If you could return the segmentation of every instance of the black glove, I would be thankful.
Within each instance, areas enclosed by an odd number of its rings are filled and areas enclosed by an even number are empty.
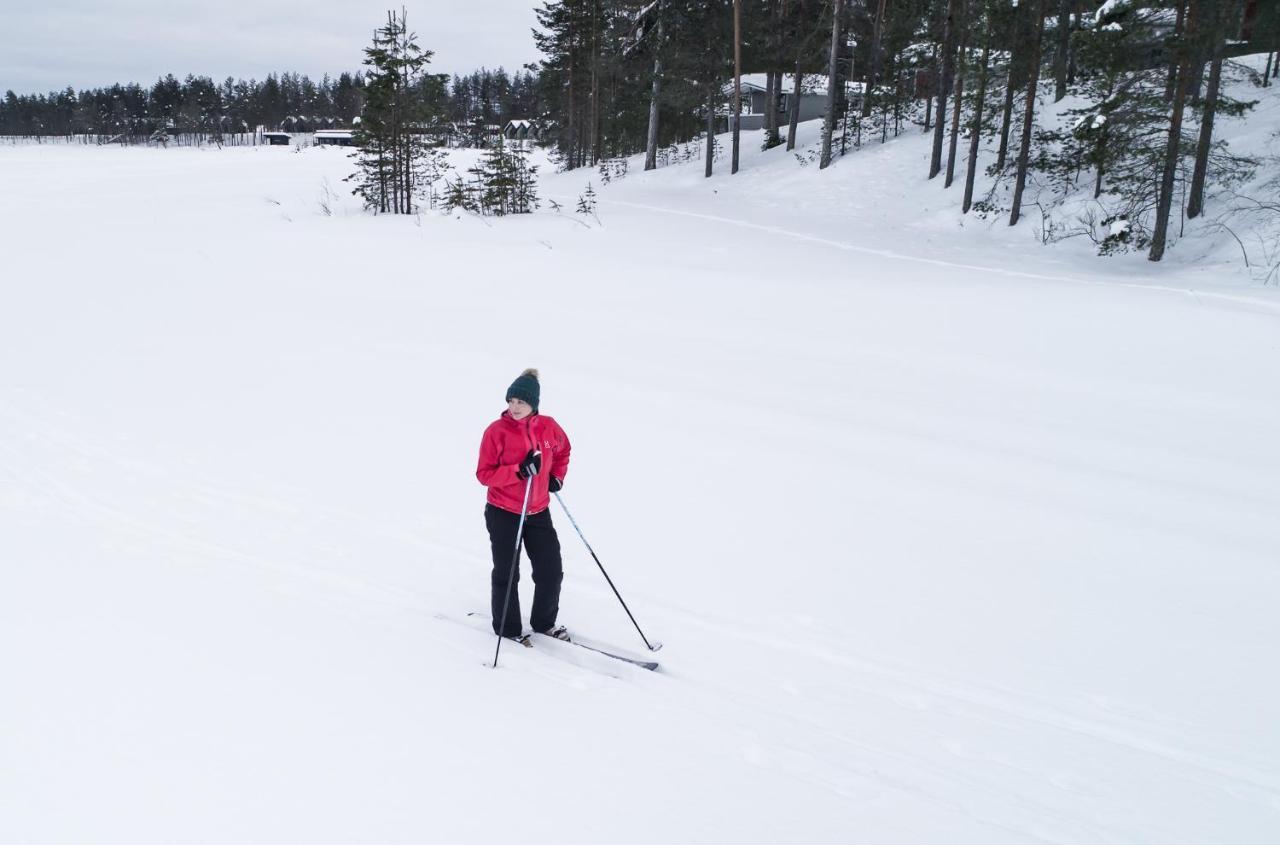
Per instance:
[[[518,467],[517,474],[518,478],[523,481],[532,476],[536,476],[540,469],[541,463],[541,453],[535,450],[530,450]]]
[[[549,491],[552,493],[556,493],[562,488],[563,484],[561,480],[553,476],[552,476],[549,482]]]

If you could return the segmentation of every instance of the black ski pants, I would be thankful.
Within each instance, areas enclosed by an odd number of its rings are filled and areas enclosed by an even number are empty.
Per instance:
[[[487,504],[485,518],[491,542],[493,566],[491,577],[491,605],[494,632],[506,636],[518,636],[522,629],[518,584],[519,580],[519,565],[512,574],[512,562],[521,515]],[[535,587],[530,618],[532,630],[543,633],[553,628],[557,619],[559,597],[563,574],[560,544],[548,510],[526,516],[522,544],[529,558]],[[505,625],[499,625],[508,584],[508,577],[514,575]]]

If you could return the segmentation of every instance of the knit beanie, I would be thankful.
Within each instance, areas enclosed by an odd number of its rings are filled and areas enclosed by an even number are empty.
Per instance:
[[[536,369],[531,368],[526,370],[512,382],[506,393],[506,400],[519,399],[529,404],[534,412],[538,411],[540,392],[539,375]]]

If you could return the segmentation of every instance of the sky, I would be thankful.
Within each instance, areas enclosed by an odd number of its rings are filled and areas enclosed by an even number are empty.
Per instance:
[[[0,0],[0,92],[43,93],[71,86],[77,89],[134,81],[148,85],[166,73],[259,79],[271,72],[294,71],[314,77],[360,68],[363,50],[393,4],[386,0],[227,0],[222,3],[197,0]],[[531,36],[538,0],[407,0],[408,19],[422,46],[435,52],[432,68],[435,72],[464,73],[483,66],[515,69],[539,58]]]

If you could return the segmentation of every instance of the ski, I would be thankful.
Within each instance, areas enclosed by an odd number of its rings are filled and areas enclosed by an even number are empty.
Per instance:
[[[589,641],[583,641],[572,635],[568,641],[542,634],[537,634],[538,639],[549,643],[562,643],[575,646],[627,663],[655,672],[660,667],[658,662],[620,653],[611,647],[599,645]],[[488,615],[477,611],[472,611],[466,615],[471,618],[482,618]],[[529,641],[521,641],[521,645],[533,646],[532,640],[528,635],[524,635],[524,639]],[[660,643],[657,648],[661,647]]]
[[[635,665],[653,672],[659,668],[659,662],[646,660],[617,653],[577,640],[572,637],[568,640],[562,640],[542,634],[538,634],[541,638],[558,642],[563,642],[580,647],[611,658]]]

